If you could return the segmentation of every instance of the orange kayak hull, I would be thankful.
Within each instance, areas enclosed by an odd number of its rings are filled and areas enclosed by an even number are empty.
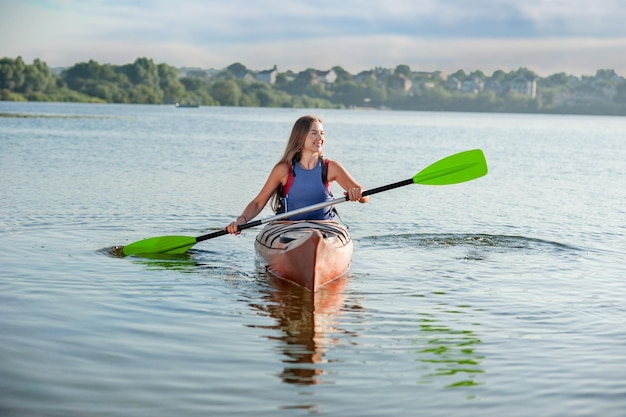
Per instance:
[[[314,291],[346,274],[349,270],[353,252],[353,244],[350,236],[345,227],[334,221],[283,221],[268,224],[256,237],[255,246],[257,254],[265,265],[268,272],[277,277],[296,284],[309,290]]]

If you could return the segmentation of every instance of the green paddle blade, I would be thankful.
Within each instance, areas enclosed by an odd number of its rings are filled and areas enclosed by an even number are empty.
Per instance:
[[[454,184],[469,181],[486,175],[488,171],[486,160],[482,150],[476,149],[451,155],[432,164],[421,171],[413,177],[413,183],[427,185],[443,185]]]
[[[161,236],[146,239],[124,246],[122,251],[125,256],[160,253],[173,254],[183,254],[194,245],[198,242],[195,237],[179,236]]]

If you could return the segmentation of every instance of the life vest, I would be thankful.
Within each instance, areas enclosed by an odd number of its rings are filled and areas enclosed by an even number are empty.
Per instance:
[[[293,166],[298,162],[294,160],[289,167],[289,171],[288,178],[284,186],[279,184],[279,193],[280,197],[286,197],[293,183],[295,175],[293,171]],[[321,157],[320,156],[319,160],[322,164],[322,181],[326,187],[330,190],[330,184],[327,179],[328,171],[329,160]]]
[[[295,158],[289,166],[289,171],[288,178],[285,185],[279,185],[278,189],[278,193],[280,200],[279,209],[278,207],[277,213],[284,213],[288,196],[296,175],[293,168],[297,162]],[[321,180],[331,196],[330,184],[328,180],[328,170],[329,160],[321,157],[320,156],[319,161],[321,165]],[[334,217],[334,207],[332,210]]]

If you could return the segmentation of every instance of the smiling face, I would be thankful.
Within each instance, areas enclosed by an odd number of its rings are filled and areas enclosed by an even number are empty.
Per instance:
[[[322,121],[318,117],[310,115],[306,115],[299,118],[294,124],[284,153],[280,161],[291,164],[293,160],[300,161],[303,154],[313,155],[316,153],[321,156],[321,150],[324,143],[324,137]]]
[[[322,123],[318,121],[314,121],[311,125],[311,127],[305,139],[304,146],[304,150],[309,152],[316,153],[321,153],[323,146],[325,142],[324,132]]]

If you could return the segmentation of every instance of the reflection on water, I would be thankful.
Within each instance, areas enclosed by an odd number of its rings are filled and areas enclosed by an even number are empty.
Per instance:
[[[280,349],[283,355],[284,368],[280,374],[281,379],[286,383],[302,385],[321,384],[324,371],[325,356],[329,347],[339,342],[336,336],[332,336],[346,331],[339,329],[339,317],[345,306],[345,290],[348,277],[342,277],[326,285],[314,293],[298,286],[264,273],[260,273],[260,278],[270,283],[261,298],[262,302],[250,304],[253,308],[268,314],[276,320],[276,325],[262,327],[280,331],[280,335],[269,337],[281,341]]]
[[[283,369],[278,375],[286,384],[311,385],[330,382],[324,376],[326,365],[331,362],[329,355],[334,346],[345,343],[344,335],[349,335],[352,342],[357,334],[354,329],[349,331],[341,328],[341,317],[347,322],[355,322],[349,316],[359,315],[358,322],[368,324],[367,313],[358,305],[347,306],[345,298],[346,285],[349,278],[345,277],[331,283],[314,293],[264,273],[259,273],[259,278],[271,284],[262,290],[261,300],[250,304],[254,309],[270,316],[276,321],[276,325],[266,326],[249,325],[274,331],[268,338],[280,342],[279,348],[283,358]],[[415,357],[418,365],[416,378],[419,384],[441,384],[446,388],[470,387],[484,384],[477,378],[485,372],[480,366],[484,358],[478,351],[481,340],[472,328],[479,323],[473,322],[472,307],[468,305],[450,306],[442,302],[423,311],[406,313],[409,317],[414,316],[419,329],[411,338],[411,349],[406,353]],[[378,319],[370,318],[371,331]],[[369,349],[369,343],[364,341],[363,349]],[[382,350],[395,349],[391,346],[387,346]],[[445,293],[437,293],[438,298]]]
[[[480,338],[472,330],[466,329],[462,326],[454,326],[447,324],[448,320],[443,320],[444,316],[451,314],[456,315],[461,315],[469,313],[471,307],[466,305],[451,308],[445,305],[434,307],[433,312],[419,313],[419,334],[417,356],[417,361],[422,364],[422,376],[421,383],[433,383],[440,380],[445,380],[445,387],[449,388],[473,386],[482,384],[476,380],[477,376],[485,372],[479,367],[484,357],[475,351],[481,343]]]
[[[203,265],[196,259],[194,252],[187,252],[183,254],[168,254],[162,253],[135,255],[127,257],[133,263],[142,265],[149,270],[160,270],[162,269],[173,270],[185,273],[192,273],[196,272],[198,267]],[[98,252],[114,257],[125,258],[122,252],[122,246],[115,246],[108,248],[103,248]]]
[[[267,326],[251,325],[247,327],[268,329],[272,332],[264,337],[279,342],[278,348],[282,358],[282,370],[276,373],[284,383],[300,385],[313,385],[330,382],[323,377],[330,362],[329,353],[333,346],[338,345],[347,334],[353,342],[357,331],[342,329],[340,320],[343,315],[345,322],[354,324],[355,315],[359,316],[357,321],[375,327],[380,318],[371,317],[358,305],[347,305],[345,296],[349,275],[333,281],[314,293],[264,272],[258,271],[256,280],[262,284],[254,287],[255,295],[247,302],[253,309],[272,318],[276,324]],[[417,324],[417,330],[411,337],[411,348],[408,352],[418,364],[416,379],[419,384],[440,384],[446,388],[469,387],[484,384],[477,378],[485,372],[480,365],[484,358],[477,350],[482,341],[472,328],[479,325],[473,320],[472,307],[468,305],[451,306],[439,298],[447,296],[445,292],[434,293],[438,302],[434,305],[407,312],[405,318]],[[202,254],[191,251],[180,255],[161,254],[125,257],[132,262],[153,271],[165,269],[185,273],[194,273],[211,267],[202,260]],[[111,249],[105,248],[102,253],[111,254]],[[443,238],[434,240],[441,244]]]

